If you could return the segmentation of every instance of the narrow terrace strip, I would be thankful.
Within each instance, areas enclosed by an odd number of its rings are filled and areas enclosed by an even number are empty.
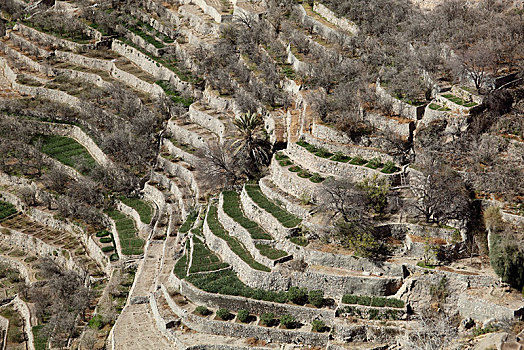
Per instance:
[[[153,213],[153,210],[150,204],[147,202],[138,198],[130,198],[122,196],[118,198],[123,202],[123,203],[137,211],[140,217],[140,220],[145,224],[149,224],[151,221]]]
[[[257,205],[265,210],[276,218],[283,226],[287,228],[291,228],[295,227],[300,224],[302,220],[294,215],[288,212],[272,202],[264,195],[258,185],[246,185],[245,187],[247,193],[250,197]]]
[[[238,193],[234,191],[224,191],[223,194],[224,201],[223,205],[223,209],[225,213],[247,230],[253,239],[272,240],[272,237],[267,233],[255,222],[245,217],[240,207],[240,197]]]
[[[228,245],[232,251],[251,267],[257,270],[268,272],[272,271],[271,269],[255,261],[254,259],[245,247],[235,238],[230,236],[218,220],[217,213],[217,206],[211,206],[208,213],[207,218],[207,223],[209,227],[213,234],[227,242]]]
[[[137,232],[134,221],[131,218],[117,210],[107,210],[106,213],[108,215],[114,220],[115,224],[119,237],[121,247],[123,255],[138,255],[143,254],[144,241],[137,237]]]
[[[226,268],[230,265],[223,262],[218,258],[216,254],[209,250],[200,239],[194,236],[193,239],[193,248],[192,263],[188,273],[196,273],[203,272],[214,271]]]

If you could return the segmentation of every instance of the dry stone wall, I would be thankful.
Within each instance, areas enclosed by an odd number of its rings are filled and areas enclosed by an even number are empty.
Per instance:
[[[269,339],[273,342],[292,343],[296,343],[305,345],[324,346],[328,343],[329,334],[308,332],[296,330],[290,330],[270,328],[258,326],[254,326],[245,324],[211,320],[199,316],[188,312],[177,305],[170,297],[166,289],[162,287],[162,291],[171,309],[182,318],[184,324],[186,324],[191,328],[203,333],[221,335],[233,337],[248,338]]]
[[[87,44],[81,44],[67,40],[58,38],[58,37],[44,33],[30,27],[24,25],[20,23],[18,23],[12,28],[16,31],[17,30],[21,32],[24,36],[28,37],[32,40],[51,47],[60,47],[72,51],[79,51],[91,45]]]
[[[507,307],[498,305],[470,295],[466,292],[459,295],[458,298],[458,302],[457,306],[460,314],[463,318],[471,318],[480,321],[485,321],[489,319],[503,320],[524,317],[524,306],[518,309],[514,309]]]
[[[381,100],[383,103],[390,104],[394,113],[411,120],[416,121],[422,118],[425,110],[425,105],[419,106],[414,106],[399,100],[392,96],[382,87],[377,80],[376,89],[376,94],[379,100]]]
[[[223,140],[225,136],[226,128],[223,122],[216,117],[208,114],[196,108],[194,103],[189,108],[188,115],[190,120],[194,123],[198,124],[214,133],[218,136],[221,141]]]
[[[355,34],[358,32],[358,27],[353,23],[345,18],[339,18],[336,14],[321,3],[315,2],[313,6],[313,10],[329,22],[337,26],[348,33]]]

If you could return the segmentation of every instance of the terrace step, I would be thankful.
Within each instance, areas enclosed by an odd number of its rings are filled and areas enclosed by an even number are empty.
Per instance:
[[[181,120],[178,120],[171,118],[168,123],[168,128],[171,133],[175,139],[182,143],[188,144],[198,149],[202,149],[206,148],[209,143],[218,142],[219,140],[216,134],[213,133],[209,130],[204,128],[197,124]]]

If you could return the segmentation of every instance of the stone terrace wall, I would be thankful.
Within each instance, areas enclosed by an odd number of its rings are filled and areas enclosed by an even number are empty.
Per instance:
[[[268,258],[262,255],[258,249],[256,249],[255,244],[248,231],[235,221],[228,215],[224,212],[223,207],[223,203],[224,201],[222,193],[219,198],[218,211],[218,218],[221,223],[226,231],[228,231],[230,235],[235,237],[240,240],[245,247],[249,250],[254,259],[262,264],[270,267],[276,265],[276,261]],[[272,242],[267,242],[270,244]]]
[[[384,178],[389,179],[389,182],[394,182],[394,178],[399,176],[396,174],[385,174],[377,170],[369,168],[363,166],[359,166],[348,163],[339,162],[317,156],[298,144],[294,143],[288,143],[286,151],[291,158],[303,167],[309,170],[327,175],[331,175],[348,179],[354,182],[358,182],[367,177],[371,177],[375,175],[380,178],[384,177]],[[274,159],[273,163],[277,163]]]
[[[21,63],[25,66],[34,71],[44,73],[42,74],[46,74],[51,71],[47,68],[32,60],[32,59],[13,49],[6,44],[0,40],[0,50],[10,57],[15,59],[16,61]]]
[[[173,137],[183,143],[188,144],[198,149],[202,149],[207,147],[207,143],[204,138],[200,135],[184,128],[180,126],[171,120],[168,123],[168,129],[171,133]]]
[[[12,301],[11,303],[17,311],[22,317],[24,321],[24,330],[27,337],[26,345],[28,350],[35,350],[34,342],[34,338],[33,334],[31,330],[32,329],[31,318],[31,313],[29,308],[25,302],[17,295]]]
[[[279,162],[273,159],[270,166],[270,172],[272,181],[281,189],[285,192],[297,198],[301,198],[305,196],[310,198],[313,203],[319,202],[321,200],[323,193],[321,184],[312,183],[309,179],[299,177],[297,173],[289,171],[289,167],[284,167],[280,166]],[[303,165],[302,163],[298,165]]]
[[[173,278],[178,280],[178,284],[179,292],[193,302],[199,304],[214,308],[226,308],[233,311],[237,311],[242,309],[246,309],[251,313],[258,315],[268,312],[272,313],[277,317],[284,314],[289,314],[293,316],[300,322],[309,322],[316,318],[322,319],[327,323],[332,322],[335,317],[335,310],[324,308],[319,309],[310,307],[305,307],[259,300],[236,296],[232,296],[210,293],[201,290],[186,281],[177,279],[175,275]]]
[[[118,40],[114,40],[112,43],[112,50],[127,58],[142,69],[155,77],[156,79],[169,81],[177,90],[182,91],[190,90],[190,84],[181,81],[175,73],[138,50]]]
[[[353,23],[347,19],[338,17],[336,14],[321,3],[315,2],[313,6],[313,11],[317,12],[321,16],[323,17],[329,22],[352,34],[356,34],[358,31],[358,27]]]
[[[245,324],[211,320],[189,313],[177,305],[169,296],[166,289],[162,287],[162,291],[171,309],[182,318],[183,322],[191,328],[199,332],[203,333],[245,338],[255,337],[259,339],[271,339],[272,342],[295,343],[306,345],[323,346],[327,344],[329,338],[328,334],[299,331],[300,330],[290,330],[269,328],[258,326],[247,325]]]
[[[6,265],[10,268],[15,270],[18,271],[21,276],[25,281],[28,284],[32,283],[31,282],[30,276],[27,268],[23,263],[8,257],[0,255],[0,263],[2,263]]]
[[[478,297],[474,297],[466,293],[461,293],[458,298],[458,305],[457,305],[460,315],[464,318],[471,318],[480,321],[485,321],[492,318],[499,320],[509,319],[513,319],[516,317],[524,317],[524,307],[517,309],[513,309],[495,304],[479,298]]]
[[[194,103],[189,108],[188,115],[190,120],[195,123],[200,125],[218,135],[219,139],[222,141],[225,136],[226,127],[223,122],[216,117],[208,114],[196,108]]]
[[[9,32],[9,39],[17,46],[32,53],[36,53],[37,55],[42,57],[46,57],[50,56],[51,52],[48,51],[41,48],[30,41],[27,40],[23,37],[17,34],[13,31]]]
[[[379,130],[389,133],[393,133],[403,138],[408,138],[412,137],[412,134],[415,129],[415,123],[411,122],[407,123],[398,121],[380,114],[373,113],[369,113],[365,115],[365,119],[370,122],[371,126]]]
[[[59,47],[64,48],[68,50],[75,51],[81,50],[81,49],[92,45],[87,44],[81,44],[71,41],[59,38],[39,31],[30,27],[24,25],[18,22],[13,29],[20,31],[23,35],[28,37],[31,39],[44,45],[47,45],[51,47]]]
[[[323,148],[333,153],[340,152],[348,156],[353,157],[358,156],[362,157],[366,159],[379,158],[385,161],[394,161],[394,157],[374,148],[358,146],[351,144],[347,144],[335,143],[327,141],[322,137],[317,138],[309,134],[303,134],[301,137],[303,140],[319,148]]]
[[[414,121],[421,119],[423,116],[425,108],[425,105],[419,106],[413,106],[407,103],[401,101],[392,96],[377,82],[376,87],[376,95],[383,103],[387,103],[392,105],[393,112],[405,118],[410,119]]]
[[[306,207],[301,206],[295,201],[288,199],[288,194],[284,195],[284,192],[278,188],[274,188],[270,187],[273,186],[277,186],[273,184],[270,186],[271,179],[266,176],[259,181],[259,185],[262,192],[269,199],[274,202],[279,203],[283,207],[289,212],[299,217],[304,218],[310,217],[311,215],[309,211]]]

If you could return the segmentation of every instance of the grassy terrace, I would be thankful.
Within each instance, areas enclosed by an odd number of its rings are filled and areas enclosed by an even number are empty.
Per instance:
[[[285,167],[288,166],[292,166],[288,170],[292,172],[296,172],[299,177],[308,179],[314,183],[321,183],[326,179],[317,173],[312,173],[305,169],[303,169],[299,166],[295,165],[289,158],[287,155],[280,153],[275,156],[281,166]]]
[[[450,109],[446,107],[435,103],[431,103],[430,105],[429,103],[429,108],[433,110],[442,111],[450,111]]]
[[[473,102],[469,102],[465,101],[461,98],[451,94],[443,94],[442,96],[447,99],[455,103],[456,104],[466,107],[473,107],[477,105],[477,103]]]
[[[213,234],[227,242],[228,245],[232,251],[251,267],[254,269],[267,272],[271,272],[271,269],[255,261],[247,249],[235,238],[230,236],[220,223],[217,216],[217,206],[211,206],[208,213],[207,218],[207,223],[209,227]]]
[[[283,226],[287,228],[291,228],[295,227],[300,224],[302,220],[294,215],[288,212],[272,202],[264,195],[258,185],[251,185],[247,184],[245,187],[247,193],[250,197],[257,205],[265,210],[276,218]]]
[[[259,239],[270,240],[273,238],[268,234],[255,222],[245,217],[240,207],[240,198],[238,193],[234,191],[223,191],[224,202],[223,207],[225,213],[238,223],[244,228],[248,231],[253,239]]]
[[[195,273],[202,272],[219,270],[224,268],[228,268],[229,264],[220,261],[220,259],[211,251],[207,248],[201,240],[196,237],[193,237],[193,248],[192,261],[191,266],[189,270],[190,273]]]
[[[144,242],[141,238],[137,237],[137,232],[134,221],[131,218],[117,210],[112,209],[104,211],[115,221],[115,223],[118,234],[123,255],[138,255],[143,254],[143,250]]]
[[[372,296],[365,296],[346,294],[342,298],[342,303],[347,304],[355,304],[367,306],[382,307],[403,308],[405,303],[401,300],[393,298],[388,298]]]
[[[185,222],[183,224],[179,229],[179,232],[182,233],[187,233],[192,227],[198,216],[198,213],[194,211],[192,211],[187,217]]]
[[[370,160],[367,160],[359,156],[351,157],[347,156],[342,153],[338,152],[334,154],[322,148],[319,148],[305,141],[298,141],[296,144],[304,148],[316,156],[338,162],[344,163],[348,163],[354,165],[360,166],[364,166],[372,169],[379,170],[383,173],[388,174],[394,173],[400,170],[400,168],[390,161],[384,163],[378,158],[374,158]],[[284,155],[280,155],[280,157],[287,157]],[[281,163],[282,166],[286,166],[282,162]],[[290,169],[291,172],[295,170]]]
[[[135,197],[131,198],[122,196],[118,199],[128,206],[134,209],[138,212],[141,221],[146,224],[149,224],[151,221],[153,213],[153,210],[150,204],[145,201]]]
[[[156,84],[160,86],[164,91],[169,98],[171,98],[172,101],[177,104],[181,104],[187,108],[193,103],[193,98],[191,97],[183,97],[179,92],[175,90],[171,84],[167,81],[161,80],[157,81],[156,80]]]
[[[187,277],[188,256],[187,253],[189,250],[189,246],[190,244],[188,239],[186,242],[186,246],[184,254],[176,263],[174,267],[174,273],[178,278],[183,279]]]
[[[256,244],[255,246],[260,252],[263,256],[265,256],[270,259],[273,260],[279,259],[285,256],[290,255],[287,252],[274,248],[268,245],[262,244]]]
[[[86,32],[80,31],[60,31],[51,23],[45,26],[34,23],[30,21],[22,21],[23,24],[44,33],[63,39],[75,42],[81,44],[86,44],[90,43],[92,39]]]
[[[41,135],[37,138],[42,141],[42,152],[59,161],[64,164],[74,168],[85,175],[89,170],[93,169],[96,163],[87,150],[87,149],[71,138],[53,135]]]
[[[10,203],[4,201],[0,201],[0,221],[1,221],[17,213],[17,211],[15,207]]]

